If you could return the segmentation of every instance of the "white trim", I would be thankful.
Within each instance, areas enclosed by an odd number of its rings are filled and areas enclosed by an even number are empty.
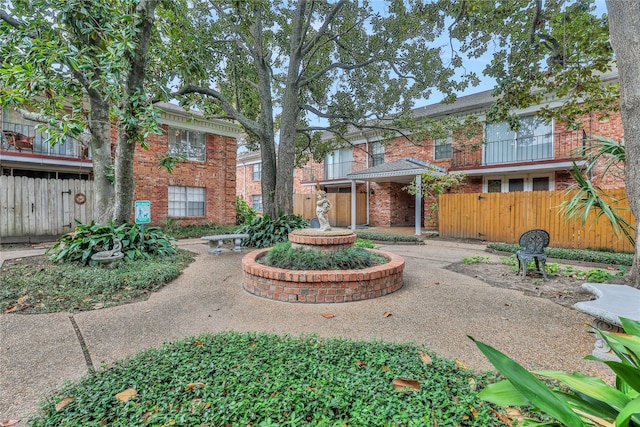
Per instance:
[[[550,171],[571,169],[573,164],[570,160],[565,162],[545,163],[533,163],[524,165],[520,164],[513,166],[505,166],[493,168],[488,168],[464,170],[454,170],[457,172],[463,173],[468,176],[487,175],[505,173],[515,173],[527,171]],[[586,161],[582,160],[574,162],[580,167],[586,166]]]
[[[44,165],[67,166],[78,168],[82,168],[93,169],[93,165],[91,161],[83,161],[61,160],[57,157],[53,158],[40,158],[28,157],[9,155],[2,155],[0,158],[0,162],[9,162],[11,161],[27,165]]]

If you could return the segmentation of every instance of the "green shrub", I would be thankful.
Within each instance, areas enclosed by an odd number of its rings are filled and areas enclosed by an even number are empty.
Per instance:
[[[244,225],[238,232],[249,234],[249,239],[243,239],[243,246],[253,246],[258,248],[269,247],[281,242],[288,241],[288,234],[294,230],[309,227],[308,221],[297,215],[282,215],[275,219],[271,219],[270,215],[266,214],[263,216],[254,217],[249,223]]]
[[[355,242],[354,243],[354,247],[363,248],[376,249],[377,247],[373,241],[368,239],[363,239],[359,237],[357,237]]]
[[[633,254],[625,252],[606,252],[589,250],[571,249],[549,247],[544,250],[548,257],[552,258],[572,260],[598,263],[630,266],[633,262]],[[519,245],[496,242],[487,244],[487,248],[499,251],[515,253],[520,249]]]
[[[122,245],[122,251],[126,260],[133,260],[148,257],[152,255],[170,255],[176,253],[176,249],[172,244],[169,237],[158,227],[146,227],[143,234],[141,225],[126,223],[116,227],[113,223],[106,225],[98,224],[93,221],[89,224],[82,224],[77,221],[75,230],[60,237],[55,245],[48,249],[46,253],[51,254],[49,259],[54,262],[78,262],[84,265],[95,265],[90,256],[98,252],[113,249],[114,239],[118,239]]]
[[[356,233],[359,238],[371,240],[375,241],[394,242],[422,242],[422,240],[416,236],[402,235],[398,235],[382,233],[378,232],[360,231],[356,231]]]
[[[166,234],[172,238],[178,239],[200,237],[208,235],[225,234],[234,234],[239,227],[236,225],[219,225],[213,222],[209,223],[195,224],[184,226],[180,226],[178,221],[177,225],[165,229]]]
[[[68,385],[42,405],[41,412],[29,421],[32,427],[59,426],[252,426],[256,427],[281,426],[445,426],[490,427],[504,426],[497,416],[493,407],[480,401],[475,390],[486,383],[489,374],[479,375],[457,367],[455,363],[435,356],[427,349],[409,344],[355,341],[314,337],[293,337],[251,333],[225,332],[213,335],[202,335],[148,350]],[[393,381],[400,378],[413,380],[420,385],[419,390],[394,388]],[[133,388],[136,396],[123,403],[114,395]],[[56,410],[56,404],[68,397],[68,405]]]
[[[363,248],[351,248],[330,252],[324,252],[313,249],[299,248],[292,248],[291,242],[282,242],[277,244],[259,261],[269,266],[294,270],[337,270],[360,269],[382,264],[388,262],[386,258],[380,255],[370,252]]]
[[[242,197],[238,196],[236,199],[236,205],[235,203],[236,211],[236,225],[244,225],[248,223],[255,217],[258,215],[258,212],[249,205]]]
[[[474,341],[480,350],[507,380],[488,385],[478,396],[484,400],[502,406],[528,406],[533,413],[540,412],[556,420],[558,423],[544,423],[537,420],[523,420],[521,425],[588,427],[595,426],[640,427],[640,322],[620,318],[627,335],[600,331],[595,332],[614,352],[621,361],[605,361],[589,355],[585,358],[605,363],[616,375],[615,386],[608,384],[598,377],[590,377],[578,372],[569,374],[561,371],[538,371],[530,372],[501,352],[479,341]],[[563,387],[552,389],[536,377],[539,376],[556,381]]]

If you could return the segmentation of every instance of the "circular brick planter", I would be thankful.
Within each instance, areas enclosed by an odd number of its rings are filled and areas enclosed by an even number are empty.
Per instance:
[[[259,264],[257,260],[270,249],[263,249],[250,252],[242,258],[243,280],[243,289],[252,294],[265,298],[288,302],[311,303],[329,303],[357,301],[380,297],[396,291],[402,287],[403,283],[402,275],[405,263],[404,259],[397,255],[383,251],[371,250],[389,259],[388,263],[373,267],[357,270],[319,270],[315,271],[289,270]]]
[[[314,249],[324,251],[336,251],[352,247],[356,239],[356,234],[349,230],[335,230],[323,231],[307,228],[295,230],[288,235],[288,239],[292,243],[292,247],[302,247],[308,249]]]

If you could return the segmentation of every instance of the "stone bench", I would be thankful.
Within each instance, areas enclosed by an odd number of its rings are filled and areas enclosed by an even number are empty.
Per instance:
[[[620,317],[628,318],[633,320],[640,321],[640,290],[626,285],[612,284],[588,283],[583,283],[582,289],[597,296],[597,300],[579,302],[574,304],[574,308],[579,311],[594,317],[593,328],[610,332],[624,332],[620,321]],[[609,347],[600,339],[596,336],[595,350],[591,353],[596,357],[607,360],[617,360],[617,357],[611,352]]]
[[[209,247],[208,251],[210,254],[219,255],[222,253],[222,249],[224,241],[233,240],[234,244],[233,252],[241,252],[241,243],[242,239],[249,238],[249,234],[223,234],[221,235],[205,236],[200,239],[203,240],[208,241]]]

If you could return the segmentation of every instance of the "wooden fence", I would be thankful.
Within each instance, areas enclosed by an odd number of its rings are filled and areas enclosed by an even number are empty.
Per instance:
[[[93,218],[93,181],[85,180],[65,180],[30,178],[23,177],[0,176],[0,238],[4,241],[29,241],[40,236],[56,236],[71,231],[75,225],[76,219],[84,223],[90,222]],[[81,201],[84,194],[84,202]]]
[[[343,227],[347,227],[351,225],[351,193],[328,193],[327,197],[334,207],[328,213],[329,221],[331,226]],[[314,192],[313,194],[294,194],[294,213],[303,216],[306,220],[317,216],[315,211],[316,207],[316,196]],[[356,224],[366,224],[366,195],[358,193],[356,196]]]
[[[583,249],[589,248],[594,249],[606,248],[616,251],[630,251],[634,249],[624,236],[615,234],[613,228],[603,215],[594,223],[595,215],[591,214],[584,226],[579,219],[565,220],[560,211],[560,204],[571,197],[563,191],[549,192],[538,191],[532,192],[448,194],[439,197],[439,234],[446,237],[480,239],[492,242],[516,243],[522,233],[530,229],[541,228],[550,233],[551,246],[556,247]],[[624,189],[617,189],[607,192],[613,197],[622,201],[615,205],[618,207],[628,207]],[[634,216],[627,210],[619,213],[629,222],[635,224]]]

